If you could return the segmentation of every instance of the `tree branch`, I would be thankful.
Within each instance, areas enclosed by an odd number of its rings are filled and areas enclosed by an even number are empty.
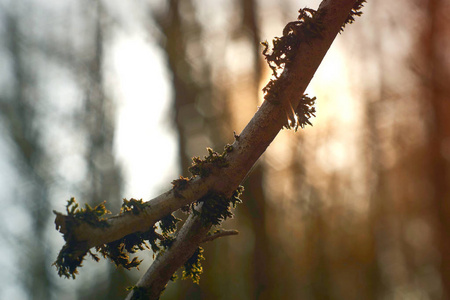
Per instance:
[[[291,116],[293,108],[298,107],[300,95],[302,95],[336,36],[343,26],[357,0],[324,0],[317,11],[321,16],[322,29],[320,38],[315,38],[306,43],[301,43],[296,51],[301,55],[297,55],[289,68],[285,68],[279,78],[284,78],[287,83],[280,92],[277,103],[265,101],[233,144],[233,150],[228,157],[229,166],[212,175],[213,178],[218,178],[210,188],[225,195],[230,195],[240,183],[256,161],[262,154],[285,124],[287,119]],[[191,215],[180,231],[176,239],[176,247],[173,246],[158,258],[139,281],[136,286],[143,289],[150,294],[148,299],[158,299],[172,275],[195,251],[209,230],[210,226],[205,227],[201,225],[199,218]],[[128,295],[127,299],[133,299],[134,290]]]
[[[220,195],[227,198],[231,197],[252,167],[286,123],[295,118],[294,114],[302,99],[302,95],[336,36],[349,16],[357,0],[323,0],[316,14],[320,27],[319,34],[300,43],[292,50],[297,54],[284,68],[282,73],[274,80],[277,85],[276,93],[272,93],[273,102],[266,99],[239,136],[235,136],[234,144],[226,146],[225,164],[216,164],[212,163],[207,166],[207,174],[184,181],[181,187],[175,184],[173,189],[145,203],[137,215],[130,212],[122,213],[104,220],[105,226],[97,227],[80,220],[74,221],[74,217],[55,212],[57,229],[64,234],[66,246],[70,245],[72,249],[77,249],[75,253],[71,253],[71,259],[82,256],[93,247],[98,247],[137,232],[146,232],[159,220],[173,212],[208,195]],[[138,283],[127,299],[133,299],[136,289],[144,290],[149,299],[157,299],[175,271],[190,258],[202,242],[216,237],[206,237],[211,225],[206,226],[197,215],[191,214],[179,232],[171,247],[160,253],[157,258]]]

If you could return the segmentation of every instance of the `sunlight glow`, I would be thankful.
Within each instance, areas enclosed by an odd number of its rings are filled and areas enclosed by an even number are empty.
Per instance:
[[[124,193],[128,197],[142,198],[146,200],[158,193],[163,185],[167,185],[168,179],[175,177],[177,169],[175,159],[177,148],[175,137],[171,133],[171,128],[168,113],[170,106],[170,89],[161,56],[158,52],[156,47],[152,47],[141,38],[134,36],[122,36],[114,46],[112,55],[113,67],[117,77],[116,89],[118,89],[119,99],[117,117],[118,126],[115,144],[117,155],[124,170],[126,182]]]

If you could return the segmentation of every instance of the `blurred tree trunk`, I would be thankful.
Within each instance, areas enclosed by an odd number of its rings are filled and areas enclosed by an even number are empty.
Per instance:
[[[440,269],[443,292],[442,299],[448,299],[450,295],[450,194],[450,121],[449,117],[450,109],[450,86],[448,82],[450,75],[449,45],[450,25],[448,21],[449,8],[448,1],[436,0],[421,1],[421,4],[427,13],[423,28],[422,38],[420,44],[422,48],[422,62],[423,72],[422,76],[424,89],[423,96],[429,104],[431,118],[428,129],[428,140],[429,174],[434,214],[436,219],[437,245],[440,252]]]
[[[378,299],[378,295],[382,291],[380,270],[379,263],[379,257],[382,251],[381,247],[384,233],[389,232],[385,222],[387,210],[386,206],[387,196],[385,181],[385,175],[381,168],[382,164],[379,134],[377,127],[379,121],[377,108],[382,97],[378,101],[374,101],[369,95],[366,104],[366,111],[367,145],[367,160],[366,164],[367,172],[366,174],[369,199],[369,213],[368,222],[369,232],[368,245],[370,258],[370,262],[368,268],[367,280],[368,284],[368,299]]]
[[[382,48],[382,42],[383,36],[381,27],[376,26],[370,28],[372,35],[366,36],[361,31],[359,39],[365,39],[365,45],[373,46],[361,53],[364,53],[359,72],[363,73],[366,68],[370,68],[369,64],[375,64],[378,76],[375,81],[378,82],[377,91],[370,87],[361,87],[365,92],[365,110],[366,144],[363,146],[366,151],[366,167],[367,193],[369,197],[369,209],[367,222],[368,228],[368,253],[370,260],[367,270],[367,299],[379,299],[383,290],[382,275],[382,270],[379,264],[384,251],[392,251],[392,249],[383,249],[386,243],[385,241],[392,232],[388,220],[393,214],[389,208],[389,200],[391,197],[388,193],[386,185],[387,177],[387,173],[383,168],[383,159],[384,154],[381,146],[382,142],[379,129],[381,122],[379,116],[384,113],[383,108],[383,104],[388,95],[386,79],[383,75],[387,70],[383,67],[387,64]],[[364,17],[376,20],[381,11],[379,3]],[[373,59],[371,60],[367,59],[370,55]]]
[[[166,12],[158,16],[154,16],[163,34],[161,45],[165,52],[168,67],[172,75],[172,82],[174,94],[173,101],[173,108],[172,112],[178,134],[178,153],[180,169],[183,176],[189,176],[188,168],[191,164],[192,151],[189,147],[189,139],[197,138],[198,136],[203,134],[203,118],[196,107],[196,101],[202,91],[202,87],[195,81],[193,71],[191,66],[187,60],[187,48],[188,38],[185,31],[190,30],[191,38],[196,39],[200,39],[199,24],[191,24],[183,18],[180,6],[180,1],[176,0],[171,0],[168,8]],[[192,4],[190,1],[184,1],[186,6],[191,10],[184,13],[193,17]]]
[[[272,278],[274,273],[271,266],[274,258],[270,250],[270,238],[267,231],[268,225],[267,217],[266,213],[267,209],[267,201],[264,190],[263,183],[265,166],[263,161],[257,163],[244,183],[245,189],[243,196],[243,204],[241,209],[238,213],[240,224],[248,223],[253,234],[254,240],[251,257],[252,267],[252,277],[250,281],[251,291],[251,299],[273,299],[275,294],[276,286],[272,284],[274,278]],[[253,58],[253,63],[251,66],[252,83],[249,87],[253,92],[254,105],[257,107],[259,98],[259,85],[263,77],[262,68],[262,58],[260,46],[261,41],[257,5],[257,0],[239,0],[238,4],[241,11],[242,21],[240,22],[241,26],[237,29],[245,34],[243,36],[251,46]]]
[[[87,176],[82,189],[85,198],[91,205],[97,205],[106,200],[109,208],[118,211],[121,203],[122,189],[122,175],[120,167],[116,163],[113,146],[115,131],[115,103],[111,97],[105,89],[104,76],[105,45],[106,41],[105,36],[109,33],[108,22],[109,18],[100,0],[86,3],[90,9],[94,8],[86,22],[92,24],[92,40],[87,43],[88,47],[84,50],[89,54],[85,63],[86,68],[80,68],[84,74],[77,74],[81,81],[81,87],[84,91],[84,109],[81,113],[79,127],[84,127],[86,139],[86,152],[85,157],[88,167]],[[117,270],[113,263],[107,261],[107,273],[102,275],[102,284],[95,283],[90,289],[85,288],[79,291],[80,299],[122,299],[127,295],[126,288],[132,284],[129,273],[123,270]]]
[[[53,148],[42,143],[46,136],[44,118],[50,115],[57,121],[59,116],[47,111],[46,102],[41,100],[38,87],[38,75],[45,73],[32,58],[43,54],[51,65],[55,60],[61,65],[65,64],[85,89],[85,112],[81,115],[77,115],[79,127],[85,126],[87,149],[86,158],[89,168],[88,177],[81,188],[85,198],[96,204],[105,200],[118,206],[121,198],[121,172],[115,162],[113,153],[114,123],[114,104],[104,91],[102,76],[104,33],[101,3],[97,0],[95,7],[93,32],[95,41],[92,48],[86,50],[92,60],[85,63],[86,69],[79,64],[80,53],[63,53],[61,45],[67,40],[67,36],[58,36],[53,45],[47,47],[48,42],[35,35],[30,36],[21,26],[35,27],[32,7],[28,7],[26,12],[21,12],[20,6],[14,5],[4,13],[5,33],[5,43],[9,53],[12,67],[14,84],[11,93],[2,93],[0,112],[11,136],[11,140],[15,145],[18,161],[15,165],[22,177],[23,192],[26,196],[23,203],[31,213],[30,236],[20,237],[20,243],[27,244],[21,249],[27,249],[21,256],[22,272],[25,289],[31,299],[52,299],[54,287],[49,272],[55,272],[50,268],[55,257],[47,257],[50,252],[46,247],[51,244],[48,240],[46,232],[51,215],[49,191],[55,184],[54,157]],[[117,272],[113,266],[111,276],[116,280],[108,279],[90,291],[85,287],[79,291],[84,299],[122,299],[126,294],[125,287],[131,284],[123,272]],[[49,29],[44,26],[36,30],[45,31]],[[93,296],[88,296],[89,293],[97,293]]]
[[[53,258],[48,256],[50,252],[46,248],[49,244],[46,232],[47,226],[50,216],[49,185],[53,180],[47,167],[48,154],[39,140],[42,135],[38,111],[42,109],[35,75],[37,66],[36,62],[29,55],[25,49],[32,43],[24,33],[23,22],[27,16],[33,15],[33,10],[21,11],[18,5],[12,5],[9,10],[3,11],[6,37],[4,41],[8,50],[12,68],[13,83],[10,93],[2,93],[0,101],[0,113],[9,131],[11,140],[15,147],[17,161],[14,161],[14,165],[21,177],[21,190],[15,204],[23,206],[21,209],[29,212],[29,219],[31,223],[29,227],[27,236],[17,237],[17,250],[20,257],[21,281],[29,299],[51,299],[51,293],[50,266]]]
[[[192,162],[191,158],[205,152],[205,148],[209,146],[218,151],[217,147],[221,147],[226,143],[225,132],[229,134],[228,138],[232,138],[228,129],[229,123],[229,113],[223,92],[212,80],[211,76],[212,58],[207,56],[204,48],[206,43],[202,40],[203,28],[197,19],[196,8],[191,1],[186,1],[171,0],[167,11],[161,15],[154,16],[163,34],[161,45],[165,52],[169,70],[172,74],[172,82],[174,94],[173,101],[173,115],[179,139],[179,149],[180,169],[183,176],[190,176],[188,169]],[[178,287],[176,299],[180,299],[184,297],[191,299],[200,297],[199,290],[189,282],[178,281],[176,286]],[[205,285],[202,289],[202,295],[208,300],[215,292],[213,286]],[[205,273],[214,274],[215,262],[204,264]],[[209,253],[225,250],[216,247],[216,243],[212,243],[209,247]],[[195,57],[192,56],[192,49],[196,50]],[[208,280],[208,277],[201,280]],[[212,256],[209,260],[213,260]]]
[[[121,171],[115,160],[113,150],[113,145],[115,130],[115,104],[104,88],[103,72],[105,34],[108,32],[107,23],[108,16],[105,13],[100,0],[96,0],[95,2],[90,4],[95,6],[95,12],[92,32],[94,33],[92,47],[85,50],[91,54],[86,62],[87,70],[85,75],[88,79],[83,85],[85,92],[85,97],[84,101],[85,107],[84,114],[81,119],[86,132],[87,151],[86,156],[88,163],[88,173],[89,177],[86,181],[87,188],[85,191],[86,197],[94,206],[105,201],[118,207],[121,202],[121,190],[122,186]]]
[[[199,52],[195,58],[195,65],[202,66],[202,76],[198,79],[191,63],[193,58],[188,56],[187,49],[196,43],[200,44],[202,40],[202,28],[200,23],[195,20],[195,6],[189,1],[183,1],[183,14],[180,10],[181,2],[172,0],[165,16],[157,18],[165,38],[163,44],[167,57],[169,67],[172,72],[172,80],[174,88],[174,106],[175,122],[179,136],[180,167],[184,176],[189,176],[187,169],[190,165],[192,156],[205,151],[191,146],[193,141],[209,141],[216,146],[223,145],[232,138],[228,110],[225,95],[229,92],[220,87],[220,83],[213,83],[210,72],[213,63],[212,59],[201,55],[202,46],[196,45]],[[274,287],[269,284],[271,271],[268,265],[271,258],[268,247],[270,243],[267,239],[265,213],[266,202],[262,186],[263,174],[263,164],[258,164],[252,171],[251,177],[244,183],[246,190],[244,196],[245,216],[248,221],[242,221],[242,212],[238,223],[249,223],[255,239],[251,261],[253,266],[250,284],[252,292],[252,299],[270,299],[269,289]],[[248,88],[252,90],[255,108],[258,102],[259,84],[262,75],[261,60],[259,45],[260,40],[256,7],[256,2],[252,0],[243,0],[238,2],[242,14],[241,25],[235,30],[244,32],[242,38],[248,41],[253,50],[252,83]],[[233,273],[228,263],[224,265],[223,256],[227,250],[214,244],[208,245],[208,253],[217,252],[205,262],[205,272],[211,274],[227,272]],[[203,298],[208,299],[216,294],[218,289],[212,287],[225,284],[213,281],[214,276],[208,276],[201,280],[208,281],[202,289]],[[213,112],[211,116],[204,115],[200,112],[202,105],[206,107],[203,111]],[[189,294],[185,289],[179,296]],[[231,297],[236,291],[229,290]],[[224,28],[223,36],[227,35],[226,28]],[[222,111],[217,111],[216,107],[221,107]],[[244,263],[248,258],[242,258]],[[219,242],[224,245],[227,241]],[[221,56],[215,59],[221,60]],[[223,291],[229,289],[219,289]]]

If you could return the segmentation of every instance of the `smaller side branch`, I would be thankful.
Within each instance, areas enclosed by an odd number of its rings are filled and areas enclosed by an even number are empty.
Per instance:
[[[105,217],[103,226],[95,226],[86,222],[74,222],[74,218],[56,211],[53,211],[56,216],[55,221],[56,229],[63,233],[66,242],[75,242],[79,251],[74,255],[82,255],[93,247],[100,246],[117,240],[127,235],[137,232],[146,232],[159,220],[177,210],[197,200],[201,197],[207,194],[213,185],[215,177],[201,178],[197,177],[190,180],[188,184],[182,189],[172,189],[149,201],[144,203],[143,209],[137,214],[130,212],[123,213],[106,218]]]
[[[240,233],[236,230],[231,230],[219,229],[210,234],[207,235],[202,241],[202,243],[209,242],[221,237],[229,236],[233,235],[237,235]]]

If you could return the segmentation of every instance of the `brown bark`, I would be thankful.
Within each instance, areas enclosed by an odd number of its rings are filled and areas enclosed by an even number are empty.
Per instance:
[[[288,83],[280,93],[278,100],[279,104],[275,104],[265,101],[233,144],[233,151],[229,153],[228,158],[229,166],[221,169],[213,169],[211,175],[204,180],[212,180],[208,191],[213,191],[229,197],[241,182],[254,164],[286,123],[286,114],[285,107],[297,107],[300,97],[304,92],[314,74],[356,1],[352,0],[337,1],[326,0],[318,7],[323,17],[322,22],[323,26],[322,37],[313,39],[308,43],[301,43],[297,50],[301,55],[296,56],[290,68],[285,70],[281,76],[286,76]],[[157,299],[172,275],[197,248],[200,242],[208,231],[209,227],[199,226],[199,219],[191,217],[181,230],[176,239],[178,248],[172,248],[161,255],[158,259],[159,263],[150,268],[136,286],[150,291],[152,295],[151,299]],[[133,292],[127,298],[132,299]],[[157,282],[152,280],[157,277]]]

